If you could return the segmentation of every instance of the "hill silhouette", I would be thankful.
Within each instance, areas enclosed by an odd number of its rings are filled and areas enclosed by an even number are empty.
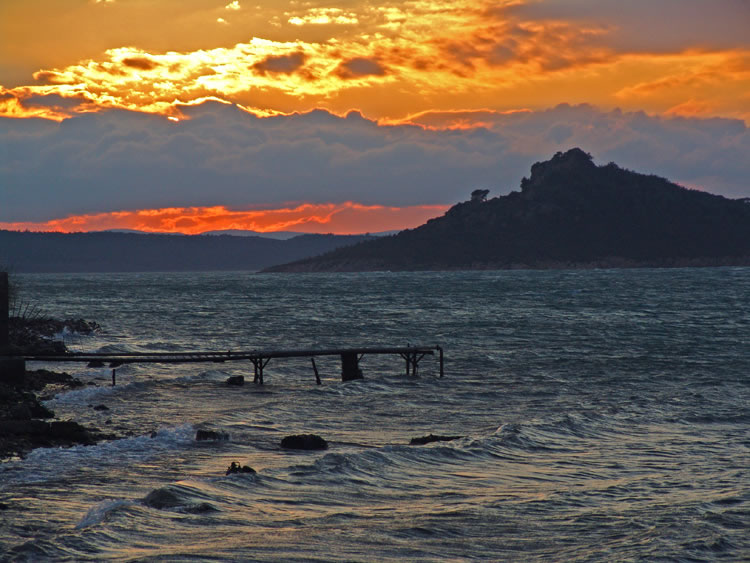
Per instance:
[[[111,272],[257,270],[273,265],[323,253],[341,246],[372,238],[364,235],[302,235],[286,240],[278,240],[256,236],[139,234],[107,232],[75,233],[0,231],[0,264],[18,273],[27,272]]]
[[[520,191],[487,200],[485,190],[475,190],[470,201],[455,205],[444,216],[430,220],[423,226],[388,237],[336,250],[323,255],[267,269],[276,272],[538,268],[736,265],[750,265],[750,205],[746,202],[684,188],[658,176],[641,174],[621,168],[613,163],[602,166],[594,165],[591,155],[575,148],[532,166],[530,177],[522,179]]]

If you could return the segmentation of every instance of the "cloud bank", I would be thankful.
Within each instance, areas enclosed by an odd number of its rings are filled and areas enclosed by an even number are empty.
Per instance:
[[[516,189],[533,162],[549,158],[554,152],[577,146],[592,154],[597,164],[612,161],[634,170],[664,176],[684,185],[732,197],[750,197],[746,166],[750,159],[750,136],[743,120],[653,117],[640,112],[602,111],[587,105],[561,105],[548,110],[505,113],[493,111],[427,112],[412,116],[409,124],[385,125],[366,119],[354,111],[344,117],[321,111],[261,118],[226,103],[210,102],[181,108],[188,119],[176,123],[161,116],[118,110],[84,114],[58,123],[46,120],[0,118],[0,222],[36,222],[76,215],[132,210],[220,206],[234,211],[293,207],[300,204],[340,204],[345,202],[392,207],[451,204],[466,199],[473,188],[489,188],[494,196]]]

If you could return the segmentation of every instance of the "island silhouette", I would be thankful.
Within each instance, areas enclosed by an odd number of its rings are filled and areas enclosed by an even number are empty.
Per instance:
[[[591,155],[578,148],[574,148],[532,165],[530,177],[521,179],[520,189],[503,196],[487,199],[487,190],[474,190],[469,201],[455,205],[441,217],[430,220],[422,226],[393,235],[334,250],[323,255],[267,268],[266,272],[377,271],[546,268],[649,267],[750,265],[750,204],[744,199],[734,200],[702,191],[684,188],[661,177],[633,172],[612,163],[597,167]]]

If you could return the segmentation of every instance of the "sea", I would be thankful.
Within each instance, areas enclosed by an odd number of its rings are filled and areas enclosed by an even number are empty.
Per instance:
[[[20,299],[55,317],[94,320],[103,328],[95,336],[60,334],[73,352],[228,351],[389,346],[442,346],[446,358],[442,379],[437,356],[424,356],[416,376],[406,374],[404,359],[396,355],[362,356],[363,379],[342,383],[339,357],[315,359],[322,383],[317,386],[310,358],[272,359],[264,369],[264,385],[254,385],[252,363],[135,364],[118,367],[115,387],[108,367],[29,365],[67,370],[86,385],[47,397],[45,403],[61,419],[70,419],[118,436],[93,446],[39,449],[0,465],[0,551],[1,561],[733,561],[750,560],[750,268],[654,269],[317,274],[197,273],[15,275]],[[311,433],[323,437],[330,446],[322,451],[284,450],[279,444],[286,435]],[[458,439],[410,446],[411,439],[433,434]],[[225,474],[232,461],[252,467],[256,473]],[[215,430],[221,439],[196,441],[197,430]],[[233,374],[246,376],[243,387],[225,383]]]

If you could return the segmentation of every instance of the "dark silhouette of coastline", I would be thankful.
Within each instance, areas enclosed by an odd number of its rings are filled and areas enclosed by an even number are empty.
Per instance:
[[[714,266],[725,265],[750,265],[750,204],[679,186],[663,178],[622,169],[613,163],[597,167],[589,154],[575,148],[532,166],[530,178],[522,179],[521,190],[487,200],[485,190],[475,190],[470,201],[455,205],[444,216],[430,220],[423,226],[394,235],[336,250],[321,256],[269,268],[268,272],[295,272],[409,270],[455,270],[478,269]]]
[[[365,235],[300,235],[287,240],[277,240],[255,236],[203,236],[119,233],[107,232],[81,233],[49,233],[6,231],[0,231],[0,263],[17,273],[110,272],[185,271],[221,271],[244,270],[256,271],[269,266],[321,254],[342,246],[356,243],[373,237]]]

